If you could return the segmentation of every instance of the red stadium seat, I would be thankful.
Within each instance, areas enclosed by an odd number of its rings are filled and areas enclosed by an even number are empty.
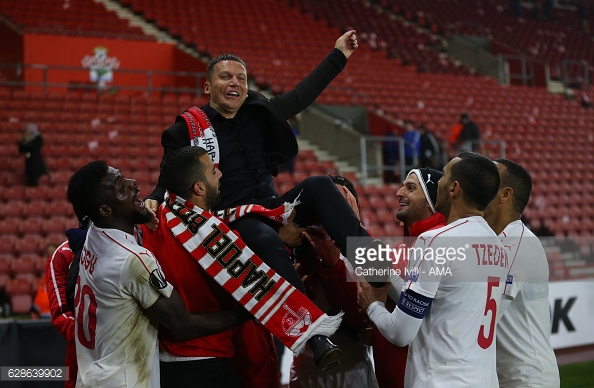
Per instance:
[[[8,296],[20,294],[31,294],[33,290],[32,291],[32,286],[30,280],[23,278],[16,278],[12,279],[9,279],[6,284],[5,291]]]
[[[35,267],[37,256],[29,255],[23,255],[13,259],[11,263],[11,268],[12,274],[16,276],[17,274],[28,273],[36,273]]]
[[[23,215],[27,217],[43,216],[45,214],[45,210],[46,202],[41,200],[32,200],[32,201],[24,204],[23,207]]]
[[[23,200],[24,198],[24,187],[22,186],[13,186],[9,187],[6,187],[1,190],[0,191],[0,198],[1,198],[3,202],[14,200]]]
[[[15,240],[14,247],[14,251],[22,255],[25,254],[39,254],[44,249],[43,238],[38,234],[26,234],[23,238]]]
[[[74,211],[71,204],[67,200],[63,199],[57,199],[45,204],[45,217],[52,217],[59,216],[71,218],[75,215]]]
[[[0,293],[4,292],[6,287],[6,285],[10,277],[8,274],[4,273],[0,273]]]
[[[30,294],[17,294],[11,295],[10,299],[11,309],[11,313],[15,315],[26,314],[30,313],[32,307],[33,301],[32,295]]]
[[[37,258],[35,265],[36,274],[39,276],[43,276],[45,274],[46,270],[46,265],[48,261],[49,258],[46,258],[41,256]]]
[[[11,274],[11,263],[14,257],[10,254],[3,254],[1,255],[0,256],[0,274],[4,274],[9,275]]]
[[[15,230],[15,234],[4,234],[0,235],[0,254],[13,254],[15,242],[19,239],[17,235]]]
[[[19,231],[19,227],[22,221],[22,219],[21,218],[13,217],[8,217],[10,218],[6,218],[0,222],[0,234],[4,234],[15,233]]]
[[[33,216],[31,217],[27,217],[20,220],[18,232],[22,234],[37,234],[42,233],[42,225],[45,219],[44,217],[38,216]]]

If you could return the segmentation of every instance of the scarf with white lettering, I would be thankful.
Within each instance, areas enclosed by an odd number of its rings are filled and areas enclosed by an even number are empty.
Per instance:
[[[210,276],[241,304],[266,328],[297,355],[302,352],[308,339],[315,335],[332,335],[337,329],[342,319],[342,313],[334,316],[329,316],[322,312],[316,305],[268,266],[250,250],[236,233],[230,230],[225,223],[214,215],[171,193],[166,193],[165,200],[161,206],[160,222],[165,222],[168,229],[205,271]],[[284,212],[284,206],[274,209],[279,213]],[[261,209],[252,207],[250,212],[254,213]],[[233,216],[243,215],[235,212]]]
[[[219,167],[220,153],[218,143],[213,127],[205,113],[199,107],[192,107],[180,115],[186,123],[190,137],[190,145],[195,146],[199,146],[205,149],[216,167]]]

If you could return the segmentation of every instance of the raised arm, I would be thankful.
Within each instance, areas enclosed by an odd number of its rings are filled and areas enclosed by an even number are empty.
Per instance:
[[[310,106],[338,74],[343,70],[346,65],[347,60],[357,48],[358,44],[355,30],[350,30],[337,39],[334,48],[328,56],[305,78],[292,90],[275,97],[270,100],[287,120]]]

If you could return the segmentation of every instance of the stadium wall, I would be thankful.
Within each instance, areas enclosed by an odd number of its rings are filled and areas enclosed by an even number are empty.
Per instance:
[[[26,65],[47,65],[52,67],[45,75],[42,69],[26,67],[24,71],[24,81],[28,83],[35,82],[45,82],[75,86],[86,85],[91,87],[95,84],[90,79],[90,70],[83,67],[83,59],[96,64],[100,62],[95,49],[100,46],[107,50],[103,63],[119,63],[113,74],[113,81],[107,85],[115,87],[124,86],[129,89],[146,89],[148,82],[154,87],[189,87],[203,89],[204,78],[197,82],[196,77],[188,76],[181,77],[162,73],[167,72],[206,72],[206,63],[183,52],[172,44],[149,41],[139,41],[84,37],[37,34],[25,34],[21,36],[10,36],[8,50],[2,50],[1,62],[22,63]],[[41,86],[32,86],[27,90],[43,91]],[[154,74],[149,82],[147,75],[149,71],[160,73]]]
[[[7,25],[1,22],[0,23],[0,33],[2,49],[0,49],[0,64],[17,63],[23,63],[23,36],[12,29]],[[0,69],[0,81],[22,81],[22,72],[20,75],[16,68],[2,67]]]

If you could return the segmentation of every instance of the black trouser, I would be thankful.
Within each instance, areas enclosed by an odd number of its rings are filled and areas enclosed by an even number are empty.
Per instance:
[[[254,202],[268,208],[276,208],[286,202],[292,202],[299,195],[300,204],[296,208],[295,223],[303,227],[311,225],[321,224],[332,239],[337,243],[342,253],[346,256],[346,245],[347,237],[354,236],[367,237],[371,243],[372,239],[361,225],[354,212],[328,176],[314,176],[306,179],[280,197],[273,197],[261,199]],[[305,294],[305,288],[287,253],[284,243],[273,226],[269,225],[260,216],[245,216],[230,224],[231,228],[238,231],[242,239],[263,261],[294,286]]]
[[[203,360],[170,362],[160,362],[160,383],[162,388],[178,388],[182,387],[195,388],[240,388],[242,385],[231,365],[230,359],[224,358],[212,358]]]

